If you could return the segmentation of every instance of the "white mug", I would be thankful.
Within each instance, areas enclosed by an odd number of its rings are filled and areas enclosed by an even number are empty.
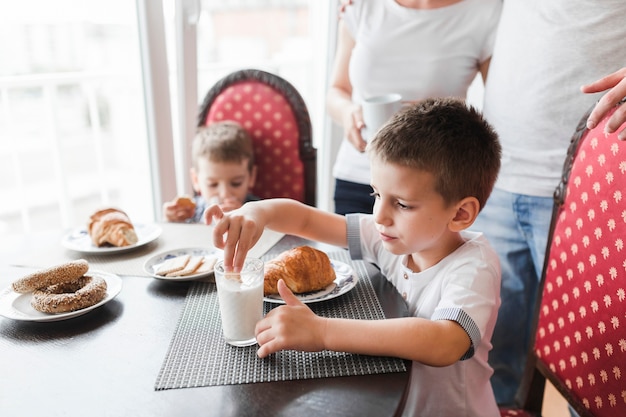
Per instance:
[[[361,131],[362,136],[365,141],[371,139],[382,126],[391,119],[394,114],[399,111],[402,106],[401,99],[401,95],[396,93],[382,95],[368,98],[363,101],[362,106],[362,113],[365,126]]]

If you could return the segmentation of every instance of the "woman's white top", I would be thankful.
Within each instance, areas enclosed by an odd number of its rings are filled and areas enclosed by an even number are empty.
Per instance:
[[[343,17],[346,26],[356,43],[350,60],[349,76],[353,89],[352,100],[358,104],[366,98],[389,93],[400,93],[404,100],[416,100],[430,97],[445,96],[466,97],[467,89],[476,76],[480,64],[491,57],[502,4],[501,0],[464,0],[450,6],[434,9],[417,10],[401,6],[393,0],[358,0],[347,8]],[[357,151],[347,140],[343,139],[332,174],[339,179],[364,184],[370,184],[369,160],[366,155]]]

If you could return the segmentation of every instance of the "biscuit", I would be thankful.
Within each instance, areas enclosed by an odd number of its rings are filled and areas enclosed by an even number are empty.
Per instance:
[[[199,266],[203,263],[204,256],[192,256],[186,265],[183,269],[171,272],[166,274],[165,276],[170,277],[181,277],[190,275],[195,274]]]
[[[203,262],[198,268],[195,273],[197,274],[202,273],[206,273],[214,271],[214,267],[217,262],[217,257],[209,255],[210,256],[205,256]]]
[[[166,276],[167,274],[182,270],[186,267],[192,255],[187,254],[167,259],[162,264],[158,265],[154,272],[157,275]]]

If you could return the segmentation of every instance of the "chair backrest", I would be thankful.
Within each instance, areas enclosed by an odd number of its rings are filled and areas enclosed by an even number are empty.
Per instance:
[[[203,126],[216,121],[233,120],[239,123],[250,133],[254,144],[256,164],[258,168],[256,184],[252,192],[261,198],[288,197],[315,207],[316,201],[316,150],[312,144],[312,129],[309,114],[304,101],[294,86],[279,76],[264,71],[253,69],[244,69],[232,73],[219,80],[208,92],[201,106],[197,126]]]
[[[555,193],[555,206],[548,245],[535,321],[535,333],[526,374],[517,398],[527,409],[539,414],[543,392],[543,377],[547,378],[581,416],[607,417],[626,416],[626,141],[619,141],[616,134],[604,134],[603,129],[610,114],[594,129],[588,130],[584,125],[591,109],[582,119],[573,137],[563,171],[562,181]]]

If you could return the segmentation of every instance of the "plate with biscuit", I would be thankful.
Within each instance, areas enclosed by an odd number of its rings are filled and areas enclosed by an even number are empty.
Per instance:
[[[284,304],[284,300],[279,296],[277,286],[278,280],[283,279],[285,283],[299,300],[306,304],[329,300],[345,294],[354,288],[358,281],[358,277],[350,265],[337,261],[329,259],[326,253],[317,249],[307,246],[300,246],[286,251],[269,261],[265,262],[264,297],[265,302]]]
[[[157,239],[162,234],[162,228],[156,224],[134,224],[124,211],[114,208],[107,208],[96,211],[91,215],[86,228],[77,229],[65,235],[61,242],[65,248],[87,254],[104,254],[125,252],[145,245]]]
[[[217,249],[203,248],[197,247],[195,248],[184,248],[167,251],[156,255],[148,259],[144,264],[144,269],[148,274],[157,279],[173,281],[189,281],[207,277],[212,274],[214,265],[221,256]]]
[[[10,286],[0,292],[0,315],[14,320],[40,322],[51,322],[65,320],[83,315],[109,302],[118,295],[122,287],[122,279],[116,275],[102,271],[90,269],[87,261],[81,259],[39,270],[18,279]]]

